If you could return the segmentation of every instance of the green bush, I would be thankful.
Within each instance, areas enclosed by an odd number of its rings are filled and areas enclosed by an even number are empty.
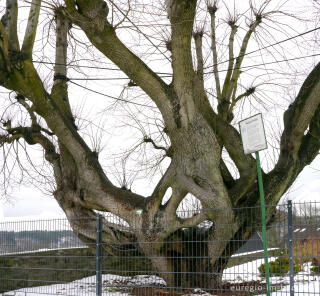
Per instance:
[[[311,273],[316,274],[320,274],[320,265],[316,266],[314,266],[311,268],[310,269]]]
[[[284,256],[280,256],[282,257],[278,257],[276,260],[269,262],[269,274],[271,277],[274,276],[283,276],[288,273],[289,269],[289,258]],[[265,264],[261,264],[258,269],[262,277],[265,277]],[[301,271],[302,268],[301,265],[294,265],[294,272],[295,274]]]

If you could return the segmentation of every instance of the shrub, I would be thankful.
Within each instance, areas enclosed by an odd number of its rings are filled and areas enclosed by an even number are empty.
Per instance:
[[[269,274],[271,277],[274,276],[283,276],[289,272],[289,258],[285,256],[281,256],[276,259],[276,260],[269,262]],[[261,264],[258,269],[260,273],[261,276],[265,277],[265,264]],[[295,264],[294,264],[294,273],[297,273],[301,271],[301,265]]]
[[[319,275],[320,273],[320,265],[318,266],[314,266],[311,268],[310,269],[310,270],[312,274],[316,274]]]
[[[311,273],[314,274],[318,274],[316,275],[320,274],[320,258],[318,257],[314,257],[312,260],[312,266],[314,267],[310,268]]]

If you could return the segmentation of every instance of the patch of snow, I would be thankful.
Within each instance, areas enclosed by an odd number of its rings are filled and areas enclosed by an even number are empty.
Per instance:
[[[96,276],[91,276],[65,284],[59,284],[36,287],[28,288],[24,288],[6,293],[0,295],[7,296],[39,296],[44,294],[47,296],[66,295],[71,296],[80,296],[78,295],[92,296],[96,295]],[[102,296],[127,296],[131,295],[124,291],[134,287],[162,287],[166,286],[166,282],[162,278],[152,275],[139,275],[131,277],[127,277],[109,274],[104,274],[102,277]]]
[[[0,252],[0,256],[4,256],[9,255],[11,256],[19,254],[29,254],[41,252],[56,251],[60,251],[74,249],[88,249],[88,247],[86,246],[74,246],[76,247],[64,248],[44,248],[27,251],[21,251],[1,253],[1,249]]]
[[[263,250],[258,250],[254,251],[241,253],[239,254],[235,254],[230,257],[240,257],[246,255],[252,255],[263,252],[265,250],[261,249]],[[268,251],[277,250],[280,248],[268,248]]]
[[[254,281],[261,280],[261,278],[259,273],[258,268],[261,264],[264,264],[264,259],[262,258],[263,259],[259,259],[239,265],[238,265],[225,269],[223,273],[223,280],[226,281],[233,283],[240,283],[244,281]],[[275,257],[270,257],[268,262],[273,261],[277,258]]]
[[[195,296],[199,295],[204,296],[216,296],[212,294],[210,294],[202,290],[197,288],[198,289],[194,289],[194,292],[191,294],[186,294],[182,296]]]

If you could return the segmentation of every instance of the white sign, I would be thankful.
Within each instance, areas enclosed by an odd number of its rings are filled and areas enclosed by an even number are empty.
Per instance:
[[[247,154],[253,153],[267,148],[267,143],[265,135],[264,127],[262,118],[262,114],[258,113],[260,114],[255,115],[240,122],[239,123],[240,131],[243,145],[244,153]]]

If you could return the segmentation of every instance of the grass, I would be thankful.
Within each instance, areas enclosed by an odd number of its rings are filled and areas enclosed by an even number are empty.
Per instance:
[[[313,265],[320,265],[320,239],[310,238],[303,241],[299,241],[297,242],[293,245],[294,263],[297,264],[301,265],[306,262],[313,262]]]

